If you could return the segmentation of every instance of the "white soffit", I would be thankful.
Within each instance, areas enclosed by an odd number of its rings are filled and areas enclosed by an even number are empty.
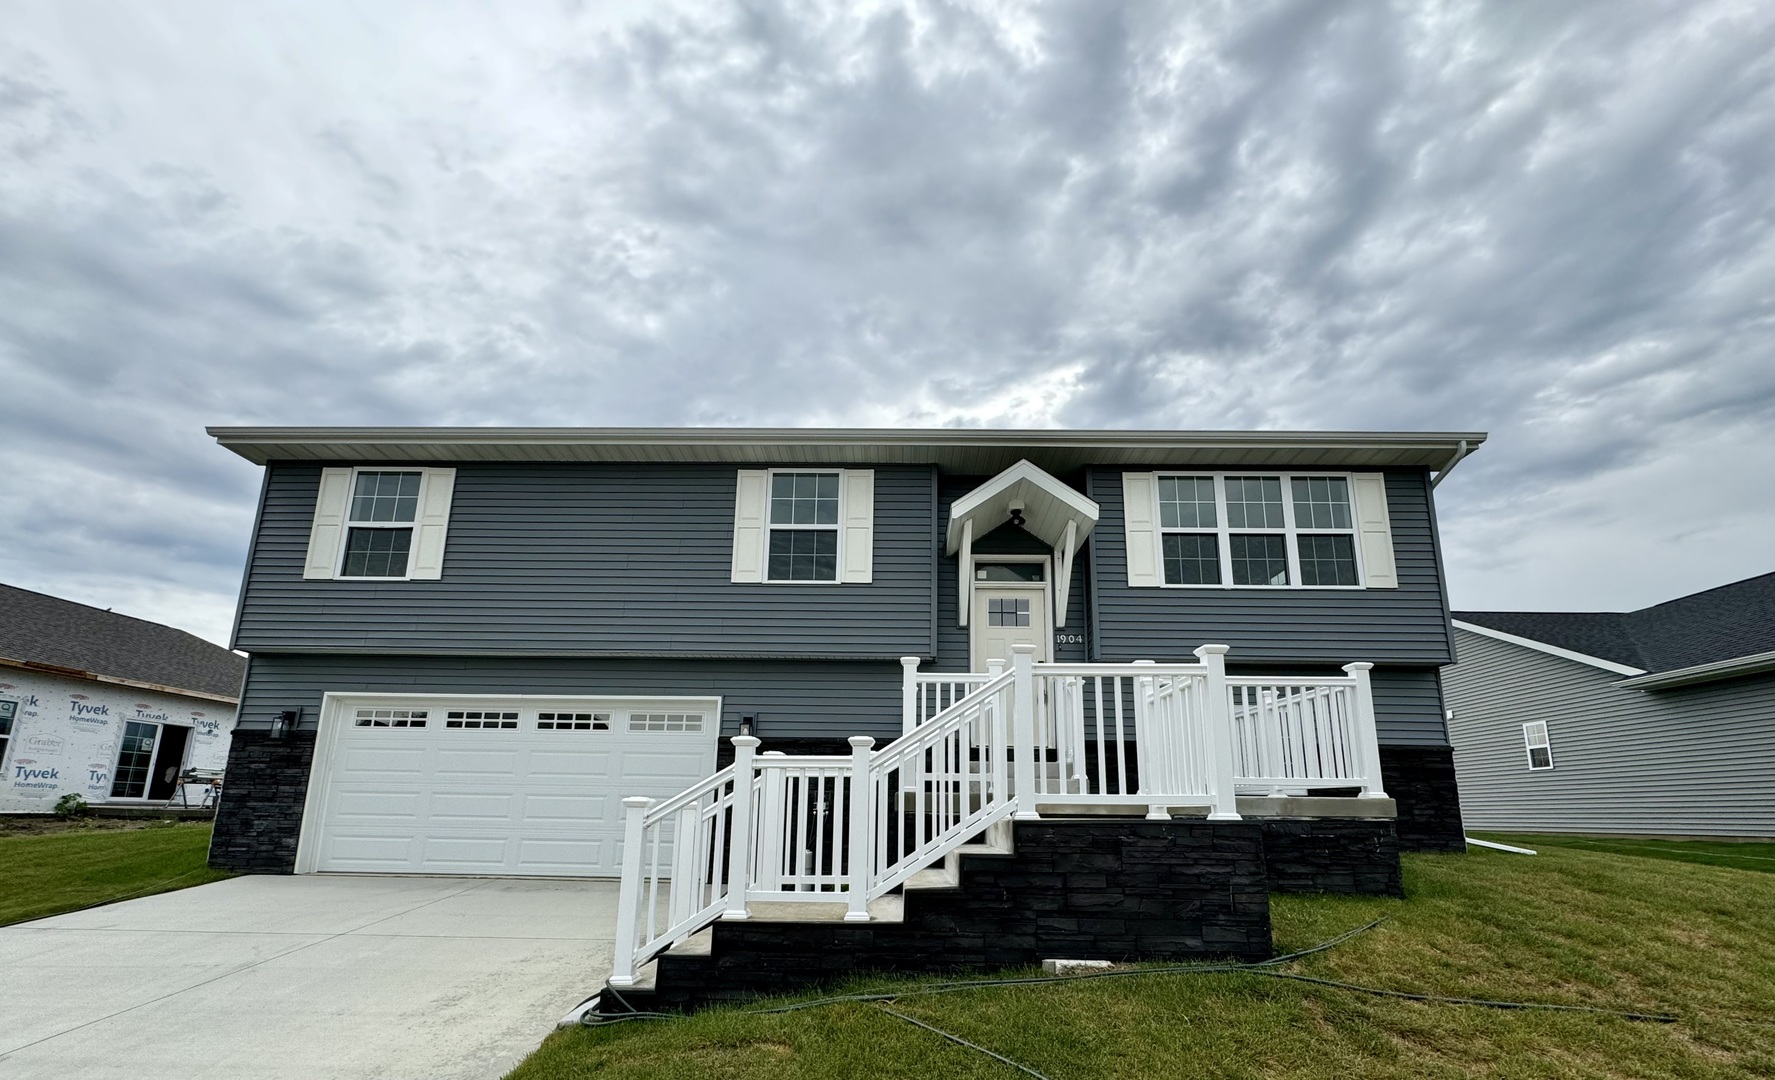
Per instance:
[[[954,555],[960,548],[964,523],[974,521],[973,536],[978,539],[1009,520],[1012,504],[1022,504],[1025,530],[1057,550],[1065,542],[1068,522],[1076,522],[1071,551],[1076,551],[1093,529],[1099,517],[1099,505],[1025,459],[1007,469],[951,504],[945,551]]]
[[[1455,628],[1577,662],[1622,675],[1637,676],[1646,674],[1645,670],[1621,664],[1516,635],[1459,620],[1451,620]]]
[[[220,444],[257,465],[271,461],[445,463],[472,461],[726,463],[760,466],[806,464],[926,464],[957,474],[990,475],[1026,459],[1051,473],[1063,473],[1086,466],[1292,468],[1441,468],[1485,441],[1485,433],[1399,432],[1125,431],[944,429],[698,428],[304,427],[212,427],[206,429]]]

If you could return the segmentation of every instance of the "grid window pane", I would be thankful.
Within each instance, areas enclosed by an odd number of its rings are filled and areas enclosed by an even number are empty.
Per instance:
[[[1226,477],[1226,491],[1228,525],[1233,528],[1285,528],[1285,520],[1280,477]]]
[[[1160,523],[1163,528],[1215,528],[1217,523],[1213,477],[1161,477],[1158,482],[1160,505]]]
[[[1026,627],[1032,625],[1031,601],[1027,599],[999,598],[988,598],[988,625],[993,626]]]
[[[1551,760],[1549,748],[1544,747],[1533,747],[1529,748],[1530,766],[1534,769],[1544,769],[1551,768]]]
[[[1347,479],[1340,477],[1303,477],[1292,479],[1292,485],[1296,527],[1303,529],[1347,529],[1351,527],[1351,515]]]
[[[838,519],[839,476],[835,473],[776,473],[772,477],[771,525],[837,525]]]
[[[350,520],[354,522],[411,522],[415,520],[421,474],[417,472],[378,472],[358,473],[352,501]]]
[[[1171,534],[1163,536],[1163,556],[1166,584],[1217,585],[1221,583],[1218,537],[1214,534]]]
[[[126,723],[125,729],[113,778],[112,797],[131,798],[142,797],[145,793],[152,755],[158,731],[158,725],[131,721]]]
[[[1286,538],[1281,535],[1268,534],[1264,535],[1234,535],[1229,538],[1233,580],[1234,585],[1259,585],[1280,586],[1289,584],[1286,549]]]
[[[401,577],[406,576],[412,529],[354,528],[349,531],[342,576],[351,577]]]
[[[769,556],[769,579],[773,581],[837,581],[836,562],[837,534],[835,530],[805,530],[775,530],[771,532]]]
[[[1353,537],[1349,535],[1303,535],[1298,538],[1301,583],[1305,585],[1334,586],[1350,586],[1358,584],[1357,579]]]

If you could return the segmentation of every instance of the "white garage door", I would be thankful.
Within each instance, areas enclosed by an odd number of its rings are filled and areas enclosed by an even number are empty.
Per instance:
[[[328,695],[298,855],[298,871],[565,876],[620,876],[624,796],[671,796],[713,772],[720,699],[534,698]]]

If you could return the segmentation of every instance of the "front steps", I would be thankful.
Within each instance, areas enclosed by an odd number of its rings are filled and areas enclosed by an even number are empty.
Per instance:
[[[870,972],[949,974],[1036,965],[1051,958],[1170,962],[1225,958],[1249,961],[1271,957],[1268,896],[1271,891],[1401,895],[1397,841],[1391,819],[1352,816],[1391,810],[1347,801],[1347,818],[1257,817],[1265,808],[1252,803],[1247,821],[1211,822],[1198,818],[1090,817],[1007,822],[912,878],[901,891],[870,903],[871,922],[844,922],[845,903],[754,903],[746,921],[717,921],[639,970],[637,985],[620,990],[623,1001],[640,1010],[686,1010],[802,989]]]

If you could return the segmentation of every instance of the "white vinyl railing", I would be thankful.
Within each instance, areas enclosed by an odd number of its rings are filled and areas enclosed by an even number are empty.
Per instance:
[[[1209,820],[1238,820],[1238,794],[1288,795],[1320,788],[1356,788],[1363,797],[1383,798],[1368,663],[1351,663],[1339,677],[1228,677],[1224,645],[1202,645],[1195,664],[1036,664],[1033,646],[1017,645],[1007,672],[920,674],[916,658],[903,660],[903,736],[877,751],[870,736],[852,737],[849,757],[757,754],[758,738],[734,737],[735,763],[669,800],[628,799],[613,986],[633,985],[638,967],[717,918],[746,919],[754,902],[843,904],[845,920],[869,920],[868,902],[894,889],[1005,817],[1038,818],[1045,808],[1095,804],[1147,806],[1147,817],[1168,819],[1176,806],[1205,806]]]

